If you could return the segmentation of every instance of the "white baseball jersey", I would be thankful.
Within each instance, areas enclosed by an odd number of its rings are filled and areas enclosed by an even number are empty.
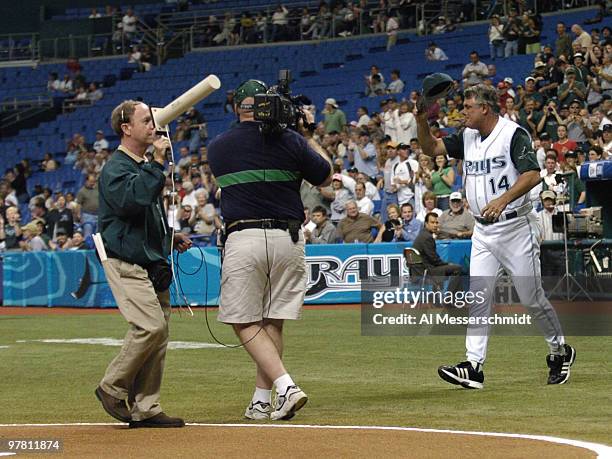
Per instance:
[[[499,197],[513,186],[521,173],[530,170],[540,170],[532,147],[530,135],[515,122],[499,117],[496,125],[492,132],[483,140],[478,130],[466,128],[454,135],[444,138],[445,145],[450,156],[463,160],[464,184],[465,193],[471,210],[475,216],[481,216],[481,209],[491,201]],[[506,206],[506,212],[523,205],[529,201],[528,195],[523,195]]]

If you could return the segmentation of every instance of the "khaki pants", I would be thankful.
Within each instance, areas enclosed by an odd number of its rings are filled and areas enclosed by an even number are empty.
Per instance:
[[[168,325],[170,314],[169,290],[159,293],[155,292],[144,268],[118,259],[110,258],[103,265],[108,282],[121,313],[130,325],[125,337],[121,351],[109,365],[100,385],[105,392],[119,399],[127,399],[131,407],[132,419],[136,421],[147,419],[161,412],[159,400],[168,336]]]

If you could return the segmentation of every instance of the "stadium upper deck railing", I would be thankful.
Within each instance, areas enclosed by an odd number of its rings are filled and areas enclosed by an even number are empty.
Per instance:
[[[204,37],[209,18],[214,12],[206,10],[195,10],[185,12],[164,13],[156,16],[154,23],[139,22],[139,31],[134,37],[128,37],[117,31],[102,34],[80,35],[43,39],[37,33],[23,34],[0,35],[0,61],[27,60],[64,59],[70,57],[90,57],[124,55],[128,53],[132,45],[149,45],[159,65],[170,55],[168,51],[171,46],[181,54],[196,48],[204,48],[212,46],[234,44],[228,40],[218,43],[212,43],[209,37]],[[416,32],[427,36],[433,23],[439,15],[450,15],[453,10],[453,0],[437,1],[429,0],[416,3],[402,13],[409,16],[408,24],[416,26]],[[356,20],[357,27],[352,28],[350,35],[362,36],[381,31],[381,27],[374,29],[372,23],[380,19],[385,10],[378,8],[371,8],[365,17],[361,12]],[[508,8],[507,1],[496,1],[488,4],[486,9],[482,2],[476,2],[470,20],[483,19],[495,12],[503,15]],[[269,43],[272,38],[273,25],[268,8],[259,10],[266,21],[255,25],[255,43]],[[309,41],[313,37],[305,35],[306,27],[300,20],[301,16],[291,15],[287,18],[289,24],[294,24],[292,34],[284,37],[284,41]],[[326,32],[317,39],[324,40],[338,38],[343,22],[340,18],[332,15],[329,19]],[[572,0],[570,3],[563,2],[561,9],[595,5],[595,0]],[[246,45],[247,30],[240,25],[238,29],[239,39],[236,45]],[[240,13],[245,9],[238,7],[227,10],[236,14],[237,24],[240,24]],[[217,14],[223,14],[226,10],[218,10]],[[222,29],[223,21],[217,22]],[[349,35],[344,33],[340,37]]]

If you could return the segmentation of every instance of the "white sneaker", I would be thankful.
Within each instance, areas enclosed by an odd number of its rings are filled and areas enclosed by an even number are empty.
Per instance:
[[[251,401],[248,406],[245,412],[244,416],[249,419],[256,420],[267,420],[270,416],[271,407],[270,403],[259,401],[255,402]]]
[[[288,387],[284,395],[278,394],[275,403],[275,410],[270,415],[270,420],[288,420],[292,418],[298,410],[304,406],[308,400],[307,395],[296,385]]]

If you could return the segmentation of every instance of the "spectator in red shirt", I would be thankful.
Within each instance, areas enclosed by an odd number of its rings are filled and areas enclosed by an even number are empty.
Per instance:
[[[498,90],[498,100],[499,100],[498,104],[500,108],[501,109],[505,109],[506,105],[506,100],[512,96],[508,91],[508,89],[509,85],[504,81],[500,81],[497,86]]]
[[[577,147],[577,143],[574,141],[568,138],[568,133],[566,125],[559,125],[557,129],[558,138],[557,142],[553,143],[552,147],[557,153],[557,159],[559,163],[564,162],[565,160],[565,153],[568,151],[574,151]]]
[[[80,63],[78,58],[74,57],[70,57],[67,61],[66,63],[66,67],[70,74],[74,74],[78,70],[82,70],[82,67]]]

